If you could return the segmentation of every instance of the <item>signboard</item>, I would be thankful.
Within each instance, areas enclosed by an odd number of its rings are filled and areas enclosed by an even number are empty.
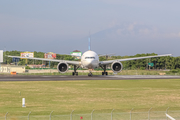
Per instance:
[[[21,58],[22,57],[26,57],[33,58],[34,57],[34,53],[32,52],[22,52],[24,53],[20,53]]]
[[[0,63],[4,62],[3,61],[3,50],[0,50]]]
[[[152,67],[154,66],[154,63],[148,63],[149,66]]]
[[[44,56],[44,58],[53,59],[57,58],[56,57],[56,53],[48,52],[50,53],[45,53]]]

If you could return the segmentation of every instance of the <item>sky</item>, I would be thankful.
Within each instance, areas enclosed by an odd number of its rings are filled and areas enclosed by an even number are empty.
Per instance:
[[[179,48],[180,42],[180,6],[180,0],[105,0],[35,0],[0,0],[0,49],[11,51],[11,50],[24,51],[52,52],[60,54],[68,54],[76,49],[84,52],[88,50],[88,37],[91,37],[91,49],[99,54],[109,54],[113,53],[120,56],[140,54],[143,53],[150,53],[163,54],[170,53],[174,56],[180,56]]]

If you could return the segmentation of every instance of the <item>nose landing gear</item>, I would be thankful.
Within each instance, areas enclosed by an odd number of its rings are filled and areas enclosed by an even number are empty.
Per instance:
[[[88,76],[91,77],[94,75],[90,72],[89,74],[88,72]]]

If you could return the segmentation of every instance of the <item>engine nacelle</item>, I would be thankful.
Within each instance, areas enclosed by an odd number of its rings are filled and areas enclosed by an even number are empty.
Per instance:
[[[59,63],[57,66],[57,68],[60,73],[64,73],[68,71],[68,67],[69,67],[67,63]]]
[[[113,71],[114,72],[118,72],[122,71],[123,67],[122,63],[117,61],[116,61],[112,63],[111,68]]]

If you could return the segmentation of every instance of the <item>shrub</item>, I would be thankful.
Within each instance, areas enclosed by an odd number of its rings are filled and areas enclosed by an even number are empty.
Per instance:
[[[25,69],[30,69],[30,67],[28,66],[26,66]]]

